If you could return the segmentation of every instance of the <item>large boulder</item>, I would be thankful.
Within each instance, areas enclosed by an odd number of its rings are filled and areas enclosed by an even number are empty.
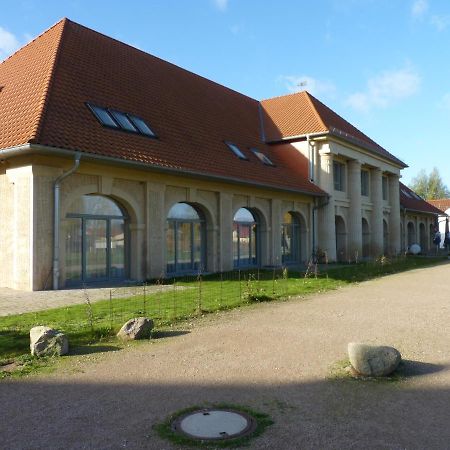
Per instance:
[[[396,370],[401,360],[401,354],[395,348],[386,346],[376,346],[359,343],[348,343],[348,355],[352,366],[356,372],[364,376],[373,376],[377,377],[382,376],[387,376]]]
[[[30,331],[30,346],[31,354],[35,356],[59,356],[67,354],[69,350],[69,344],[67,336],[60,332],[49,327],[43,326],[32,327]]]
[[[151,332],[154,325],[152,320],[148,318],[144,317],[138,317],[128,320],[122,327],[119,331],[117,335],[120,339],[127,340],[145,339],[151,337]]]

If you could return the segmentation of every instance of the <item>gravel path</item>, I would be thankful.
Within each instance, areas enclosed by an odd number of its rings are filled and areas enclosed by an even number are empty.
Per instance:
[[[156,435],[151,427],[173,412],[193,405],[221,402],[243,405],[270,414],[275,422],[264,434],[252,442],[251,449],[450,449],[450,264],[390,276],[324,294],[277,303],[268,303],[210,316],[186,325],[188,333],[141,343],[120,351],[74,357],[57,372],[51,375],[0,383],[0,401],[2,416],[0,423],[0,447],[7,449],[177,449]],[[330,365],[346,357],[346,345],[350,340],[393,345],[400,350],[413,376],[397,382],[339,381],[330,379]]]

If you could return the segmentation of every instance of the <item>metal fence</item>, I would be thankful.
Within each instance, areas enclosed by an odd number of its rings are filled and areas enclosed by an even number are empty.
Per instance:
[[[141,316],[149,317],[159,326],[167,325],[175,321],[215,311],[228,309],[244,304],[288,298],[288,269],[282,268],[269,270],[236,271],[207,275],[202,274],[157,280],[127,287],[111,288],[107,299],[93,302],[90,300],[89,289],[84,289],[85,304],[68,308],[64,327],[83,332],[90,330],[93,335],[110,334],[131,318]],[[84,320],[80,308],[84,309]]]

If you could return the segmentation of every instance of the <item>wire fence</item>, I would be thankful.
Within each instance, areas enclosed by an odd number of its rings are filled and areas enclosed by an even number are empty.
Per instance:
[[[233,308],[242,304],[288,298],[288,269],[279,268],[274,270],[237,271],[208,275],[201,274],[167,279],[160,279],[127,288],[110,289],[108,298],[104,300],[91,302],[88,288],[84,290],[85,304],[80,306],[84,307],[86,315],[84,322],[79,314],[71,314],[77,317],[78,328],[89,328],[92,334],[96,334],[96,330],[104,332],[108,330],[114,330],[126,321],[134,317],[143,316],[150,317],[158,325],[168,324],[178,320],[216,311]],[[68,310],[70,317],[70,311],[73,307]]]

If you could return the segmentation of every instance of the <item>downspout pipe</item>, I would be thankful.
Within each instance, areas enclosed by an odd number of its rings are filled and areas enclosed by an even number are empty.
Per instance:
[[[53,232],[54,230],[53,249],[53,289],[58,291],[59,287],[60,263],[60,190],[62,181],[74,173],[79,168],[81,156],[81,153],[77,152],[75,156],[74,164],[71,169],[61,175],[55,180],[54,185],[54,225]]]

